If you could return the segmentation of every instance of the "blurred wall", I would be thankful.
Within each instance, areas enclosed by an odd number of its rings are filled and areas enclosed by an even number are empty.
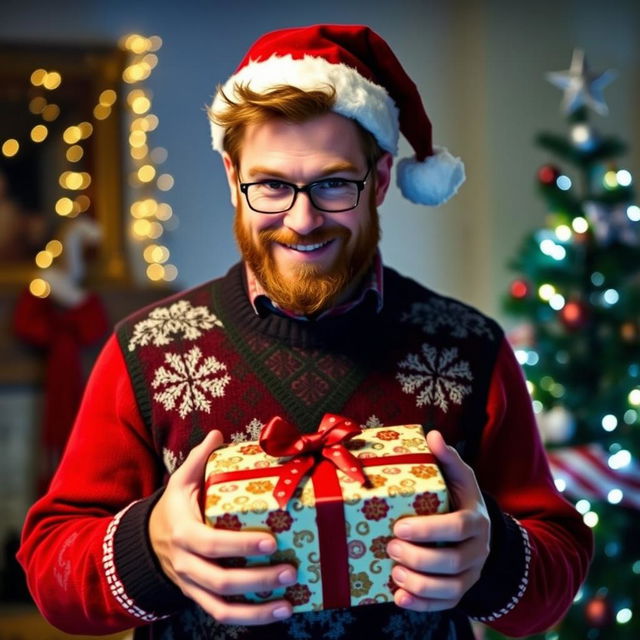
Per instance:
[[[611,113],[610,118],[593,117],[599,130],[626,138],[632,147],[626,165],[636,176],[640,170],[640,125],[636,113],[640,100],[640,4],[635,0],[615,0],[606,6],[601,1],[585,0],[525,3],[503,0],[471,1],[401,0],[375,5],[369,0],[326,0],[320,3],[244,1],[240,2],[202,1],[160,2],[147,0],[67,1],[5,0],[0,8],[0,40],[114,42],[129,31],[163,37],[160,62],[147,84],[154,94],[154,111],[161,120],[152,143],[168,148],[169,158],[163,169],[175,176],[175,185],[167,198],[180,220],[179,228],[165,239],[180,271],[178,286],[189,286],[222,273],[237,259],[231,228],[232,214],[220,159],[211,151],[204,107],[211,99],[216,83],[227,78],[254,39],[269,29],[320,22],[367,23],[388,41],[419,88],[434,126],[434,141],[464,158],[469,179],[457,197],[437,210],[406,203],[394,187],[382,209],[384,261],[437,290],[461,298],[490,313],[499,315],[498,300],[510,280],[505,265],[526,231],[543,223],[545,210],[535,191],[535,172],[546,156],[532,144],[535,134],[542,130],[565,131],[565,120],[559,110],[562,93],[544,80],[545,71],[568,69],[573,47],[584,48],[594,69],[616,68],[619,78],[604,91]],[[403,140],[400,156],[410,153]]]

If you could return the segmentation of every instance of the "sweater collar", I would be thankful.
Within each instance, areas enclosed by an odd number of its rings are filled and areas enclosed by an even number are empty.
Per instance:
[[[213,303],[216,310],[216,314],[230,332],[250,333],[256,336],[260,334],[304,348],[312,348],[324,345],[339,345],[341,349],[347,349],[375,334],[380,323],[385,315],[386,305],[378,314],[375,296],[368,292],[362,302],[348,312],[320,320],[316,318],[303,321],[288,317],[276,312],[264,312],[258,315],[252,305],[248,294],[245,269],[243,263],[238,263],[231,268],[226,276],[212,282]],[[387,269],[383,270],[383,279],[387,277]]]

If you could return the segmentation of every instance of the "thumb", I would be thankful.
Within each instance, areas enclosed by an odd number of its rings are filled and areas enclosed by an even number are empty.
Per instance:
[[[427,444],[431,452],[435,456],[447,483],[448,488],[455,500],[456,506],[460,508],[470,507],[482,498],[473,470],[464,462],[454,447],[447,445],[440,431],[429,431],[426,436]]]
[[[205,465],[209,456],[212,451],[222,445],[223,441],[223,436],[219,430],[213,430],[207,434],[201,442],[191,450],[182,465],[173,473],[174,483],[179,482],[180,484],[187,485],[195,482],[199,483],[202,479]]]

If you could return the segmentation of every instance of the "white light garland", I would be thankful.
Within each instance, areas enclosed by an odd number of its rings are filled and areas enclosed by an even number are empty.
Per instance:
[[[131,217],[129,227],[131,236],[141,247],[141,252],[147,266],[145,272],[148,279],[155,282],[174,281],[178,274],[176,266],[167,262],[170,256],[169,249],[158,242],[164,234],[166,225],[176,222],[172,209],[168,203],[159,201],[155,197],[156,190],[167,192],[173,188],[175,179],[168,173],[161,173],[157,167],[167,159],[167,150],[161,147],[150,149],[150,135],[159,125],[159,118],[152,112],[152,94],[140,85],[149,78],[158,61],[157,53],[163,42],[158,36],[146,37],[136,34],[131,34],[121,39],[121,45],[130,55],[130,61],[123,73],[123,81],[133,87],[127,92],[126,100],[131,116],[129,126],[129,153],[134,167],[129,176],[129,184],[136,194],[130,208]]]

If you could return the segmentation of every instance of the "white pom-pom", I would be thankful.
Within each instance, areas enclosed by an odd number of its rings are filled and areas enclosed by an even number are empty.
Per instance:
[[[417,204],[435,206],[445,202],[455,195],[465,179],[464,163],[459,159],[453,156],[444,147],[434,147],[434,155],[430,156],[423,162],[418,162],[415,158],[405,158],[399,161],[397,168],[397,183],[404,197]]]

